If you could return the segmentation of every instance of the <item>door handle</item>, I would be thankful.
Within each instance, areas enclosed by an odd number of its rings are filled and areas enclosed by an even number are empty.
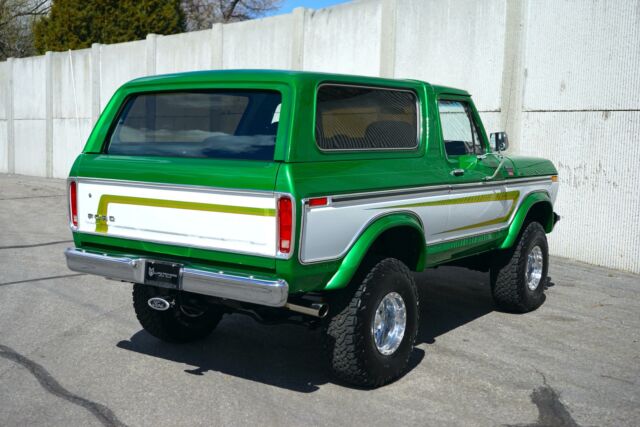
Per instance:
[[[463,176],[465,174],[465,170],[463,169],[455,169],[451,171],[451,175],[456,176]]]

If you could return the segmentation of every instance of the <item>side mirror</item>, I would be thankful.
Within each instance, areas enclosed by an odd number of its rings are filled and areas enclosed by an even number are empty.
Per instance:
[[[490,134],[490,141],[491,147],[493,151],[498,152],[506,151],[509,146],[508,137],[506,132],[497,132]]]

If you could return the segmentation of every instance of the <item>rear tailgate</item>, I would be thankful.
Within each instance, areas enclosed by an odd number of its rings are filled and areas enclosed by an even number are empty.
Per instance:
[[[275,184],[280,163],[275,158],[276,137],[285,141],[286,133],[279,131],[281,92],[271,89],[224,89],[193,89],[162,91],[125,91],[114,98],[123,98],[118,111],[109,113],[109,132],[103,133],[107,119],[102,119],[93,134],[105,136],[88,144],[72,169],[71,176],[76,196],[77,224],[74,228],[76,245],[132,252],[146,257],[183,258],[275,269],[277,222]]]
[[[276,245],[276,203],[273,193],[248,192],[225,190],[216,190],[204,187],[167,185],[88,179],[80,179],[77,184],[78,204],[78,231],[116,237],[249,254],[275,257]]]

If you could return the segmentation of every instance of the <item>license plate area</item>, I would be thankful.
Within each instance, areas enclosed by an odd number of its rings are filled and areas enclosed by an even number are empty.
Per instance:
[[[179,290],[179,287],[181,264],[157,261],[147,260],[145,264],[145,284],[150,285]]]

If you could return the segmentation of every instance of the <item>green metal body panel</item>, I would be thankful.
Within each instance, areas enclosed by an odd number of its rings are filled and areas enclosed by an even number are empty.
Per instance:
[[[536,192],[531,194],[524,200],[511,223],[508,230],[508,233],[500,245],[500,249],[507,249],[513,246],[518,236],[528,214],[533,206],[539,204],[544,204],[548,205],[549,213],[546,223],[541,224],[544,226],[546,232],[549,233],[553,230],[554,225],[552,202],[549,197],[549,195],[543,192]]]
[[[437,102],[441,98],[469,101],[484,147],[490,152],[487,135],[469,94],[463,90],[431,85],[420,81],[299,72],[254,70],[250,71],[208,71],[142,78],[123,85],[114,95],[97,122],[82,153],[71,168],[70,176],[116,180],[201,186],[227,189],[273,191],[291,194],[296,204],[296,224],[293,255],[289,260],[205,250],[74,232],[74,240],[77,247],[112,253],[143,254],[150,257],[178,259],[182,262],[209,268],[224,267],[287,279],[291,293],[335,289],[346,286],[371,245],[382,232],[397,226],[409,226],[421,232],[421,222],[411,215],[402,213],[385,216],[366,227],[341,259],[309,264],[300,263],[298,255],[302,215],[301,202],[304,198],[436,185],[448,185],[478,182],[497,167],[500,160],[491,154],[480,160],[475,156],[459,156],[455,159],[447,159],[442,142]],[[274,159],[268,162],[252,161],[107,155],[102,153],[110,128],[127,97],[135,93],[218,88],[278,90],[283,96]],[[315,143],[315,93],[320,85],[328,82],[399,88],[414,91],[420,103],[420,141],[416,150],[324,153]],[[548,202],[535,193],[520,208],[510,228],[496,233],[426,247],[423,242],[418,270],[492,249],[509,247],[517,234],[528,209],[538,202]],[[495,180],[523,177],[556,175],[557,171],[551,162],[541,159],[512,157],[505,162],[514,170],[510,177],[504,167]],[[453,177],[450,171],[463,166],[467,172],[463,177]]]
[[[459,259],[496,249],[500,246],[500,242],[507,233],[504,229],[496,232],[433,245],[428,245],[426,251],[427,267],[433,267]]]
[[[325,290],[330,290],[342,288],[348,284],[377,238],[385,231],[398,227],[410,227],[414,229],[419,237],[422,245],[422,249],[419,256],[416,271],[424,270],[425,262],[426,247],[421,222],[413,215],[401,212],[402,213],[394,213],[384,216],[368,227],[349,251],[342,261],[337,272],[331,278],[325,286]]]

